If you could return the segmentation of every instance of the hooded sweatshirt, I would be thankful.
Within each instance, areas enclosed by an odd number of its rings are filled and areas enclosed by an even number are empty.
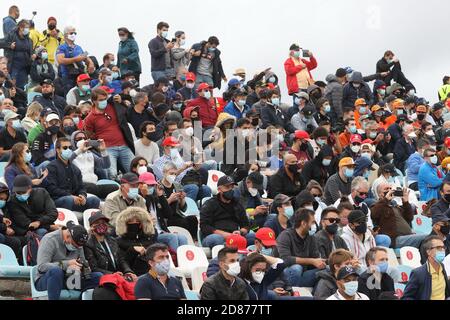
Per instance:
[[[362,242],[359,237],[355,234],[351,228],[348,225],[343,228],[343,232],[342,237],[346,243],[349,249],[359,261],[360,265],[365,265],[365,261],[366,253],[372,248],[376,246],[375,240],[370,230],[368,229],[365,234]]]

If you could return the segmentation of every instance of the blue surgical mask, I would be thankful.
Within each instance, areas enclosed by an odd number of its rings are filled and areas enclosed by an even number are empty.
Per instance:
[[[155,187],[149,187],[148,190],[149,194],[152,195],[153,195],[155,191]]]
[[[386,180],[390,183],[395,183],[395,179],[392,177],[390,177]]]
[[[89,91],[91,89],[90,86],[91,85],[82,85],[82,90],[85,92]]]
[[[375,139],[377,136],[378,135],[377,132],[371,132],[369,135],[369,136],[371,139]]]
[[[357,133],[357,127],[355,126],[350,126],[349,129],[350,133],[354,134]]]
[[[65,246],[68,251],[73,252],[78,250],[74,245],[65,243]]]
[[[350,169],[346,168],[344,172],[344,175],[348,178],[352,178],[354,173],[354,169]]]
[[[326,113],[330,113],[331,111],[331,106],[328,104],[324,106],[324,110]]]
[[[244,107],[246,103],[246,100],[239,100],[238,102],[239,106]]]
[[[211,93],[209,91],[205,91],[204,95],[204,99],[205,98],[209,100],[211,97]]]
[[[383,262],[378,264],[377,265],[377,269],[378,269],[380,273],[386,273],[388,269],[389,264],[387,262]]]
[[[114,80],[118,79],[120,75],[119,74],[118,72],[113,72],[112,75],[113,80]]]
[[[327,167],[331,164],[331,160],[329,159],[323,159],[322,164],[323,166]]]
[[[18,130],[22,128],[22,126],[20,120],[13,120],[12,124],[12,128],[16,130]]]
[[[295,51],[294,53],[294,57],[297,58],[299,58],[301,54],[301,52],[299,51]]]
[[[25,36],[29,34],[30,33],[30,29],[28,28],[24,28],[23,31],[23,33]]]
[[[29,152],[28,151],[25,155],[24,159],[26,163],[27,163],[31,162],[32,158],[32,154]]]
[[[72,157],[73,153],[74,152],[70,149],[66,149],[61,152],[61,158],[66,161],[70,159]]]
[[[318,141],[317,139],[317,144],[321,147],[327,144],[327,140],[319,139]]]
[[[288,206],[290,207],[285,207],[284,210],[284,214],[289,220],[294,214],[294,210],[292,206]]]
[[[273,255],[273,249],[271,248],[262,248],[260,252],[262,255],[271,256]]]
[[[48,53],[44,52],[46,53],[42,53],[41,55],[41,59],[44,60],[48,60]]]
[[[107,106],[108,103],[107,100],[103,100],[105,101],[99,101],[98,104],[98,108],[101,110],[105,110]]]
[[[278,106],[280,105],[280,99],[278,98],[272,98],[271,101],[273,105]]]
[[[445,255],[445,251],[437,251],[435,257],[435,259],[438,263],[442,263],[444,260],[446,256]]]
[[[78,126],[80,120],[79,117],[75,117],[71,119],[75,122],[73,123]]]
[[[270,82],[268,83],[275,83],[276,82],[276,78],[273,76],[271,77],[270,77],[268,81]]]
[[[349,281],[351,282],[344,283],[344,290],[347,295],[351,297],[355,296],[357,292],[358,288],[358,281]]]
[[[207,51],[211,52],[215,52],[216,48],[211,48],[213,47],[207,49],[209,50]]]
[[[294,99],[294,102],[297,106],[300,105],[301,99],[297,97]]]
[[[163,261],[156,264],[155,267],[155,271],[156,271],[158,275],[162,276],[167,274],[169,272],[170,268],[170,263],[169,259],[164,259]]]
[[[128,196],[129,199],[133,199],[133,200],[137,198],[139,194],[139,189],[137,188],[130,188],[127,196]]]
[[[0,200],[0,209],[3,209],[5,206],[6,205],[6,201],[4,200]]]
[[[368,180],[370,175],[370,172],[368,171],[366,171],[363,176],[366,180]]]
[[[361,114],[366,114],[367,112],[367,108],[365,107],[360,107],[359,112]]]
[[[166,38],[167,38],[168,34],[168,31],[164,31],[161,33],[161,37]]]
[[[30,196],[31,195],[27,193],[25,194],[21,194],[23,195],[16,194],[16,197],[18,201],[23,203],[27,202]]]

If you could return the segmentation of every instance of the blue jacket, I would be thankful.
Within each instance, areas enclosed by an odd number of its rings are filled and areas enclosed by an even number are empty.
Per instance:
[[[245,105],[242,112],[237,108],[234,102],[235,101],[230,101],[226,106],[224,109],[224,112],[229,114],[233,116],[238,120],[244,117],[246,113],[250,110],[249,106]]]
[[[429,163],[425,162],[420,168],[418,178],[418,185],[421,197],[420,196],[420,201],[428,201],[432,199],[440,199],[439,190],[444,180],[445,175],[441,170],[435,167],[432,167]],[[441,173],[442,178],[438,178],[437,171],[438,169]]]
[[[429,272],[429,265],[430,264],[426,263],[420,267],[415,269],[411,272],[410,279],[405,288],[404,293],[402,300],[430,300],[431,293],[432,289],[432,281],[431,276]],[[446,282],[445,295],[446,298],[450,297],[450,285],[444,266],[440,264],[444,274],[444,278]]]
[[[405,164],[408,159],[416,150],[416,143],[413,141],[411,145],[406,142],[405,138],[402,138],[396,142],[394,150],[394,164],[396,168],[397,168],[404,173],[405,165]]]
[[[48,175],[44,183],[45,187],[54,201],[60,198],[65,196],[80,195],[87,197],[87,194],[83,184],[81,172],[75,165],[70,162],[67,167],[59,158],[49,163],[48,167],[47,165]]]
[[[220,268],[218,259],[217,257],[213,259],[212,258],[209,263],[206,274],[208,278],[211,277],[220,271]]]
[[[409,183],[418,181],[418,177],[420,168],[425,162],[425,161],[421,155],[417,152],[416,152],[410,156],[407,161],[406,165],[408,172],[408,179]]]
[[[11,165],[5,168],[4,177],[7,185],[10,190],[10,192],[12,192],[14,179],[19,175],[24,175],[25,173],[15,164],[11,164]],[[34,179],[34,177],[37,177],[35,169],[30,164],[29,166],[30,171],[31,169],[32,177],[30,178]]]
[[[118,66],[123,74],[127,73],[129,71],[140,74],[142,71],[141,64],[139,56],[139,48],[137,43],[134,39],[130,38],[125,41],[119,43],[119,47],[117,57],[118,62]],[[126,59],[128,63],[122,63]]]
[[[3,18],[3,33],[5,38],[11,31],[13,31],[17,24],[16,20],[12,17],[10,16],[8,16]]]
[[[267,219],[264,225],[265,228],[269,228],[273,230],[275,233],[276,237],[277,237],[285,230],[280,224],[278,220],[278,215],[276,214],[270,214],[267,218]],[[291,227],[291,224],[289,219],[287,223],[288,228]]]

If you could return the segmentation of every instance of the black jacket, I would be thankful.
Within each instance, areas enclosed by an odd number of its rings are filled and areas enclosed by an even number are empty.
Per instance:
[[[97,240],[94,235],[90,235],[89,239],[86,245],[83,247],[85,256],[91,268],[92,272],[100,272],[104,274],[110,274],[116,272],[128,273],[132,273],[132,270],[123,256],[119,255],[119,248],[116,240],[108,236],[104,238],[108,245],[114,260],[115,267],[110,265],[108,257],[110,257],[109,253],[105,251],[103,247]]]
[[[171,207],[169,205],[165,196],[164,195],[160,197],[156,197],[152,195],[148,195],[145,199],[148,211],[149,211],[153,204],[155,205],[158,222],[161,228],[164,232],[170,233],[170,232],[167,226],[167,221],[172,219],[173,215],[173,211]]]
[[[326,231],[322,229],[322,230],[318,231],[314,236],[316,239],[317,244],[320,255],[321,258],[324,259],[328,260],[329,255],[330,255],[333,250],[332,241],[330,240]],[[343,249],[348,250],[348,248],[345,242],[341,237],[336,234],[334,237],[333,241],[336,249]]]
[[[249,228],[249,221],[246,212],[244,208],[237,199],[233,199],[230,204],[225,204],[219,200],[219,194],[205,203],[200,210],[200,227],[203,237],[213,234],[215,230],[219,229],[230,233],[238,230],[241,228]]]
[[[159,36],[157,36],[149,42],[148,46],[151,56],[151,71],[165,71],[167,67],[166,64],[166,55],[168,52],[164,44],[169,42],[169,41]]]
[[[126,234],[118,238],[117,241],[119,248],[119,259],[124,259],[125,261],[130,267],[137,276],[143,275],[147,272],[149,268],[148,261],[145,257],[141,256],[134,250],[133,246],[142,246],[146,248],[155,243],[156,243],[156,235],[146,235],[141,231],[136,238],[131,238]]]
[[[269,178],[268,189],[268,197],[272,199],[279,194],[284,194],[290,197],[295,197],[300,191],[304,189],[305,184],[300,174],[296,174],[293,182],[289,177],[286,172],[284,167],[279,169],[277,173]]]
[[[224,79],[225,75],[223,70],[221,58],[220,59],[221,52],[218,48],[214,52],[214,57],[211,62],[213,67],[212,78],[213,78],[214,88],[221,89],[221,83],[223,77]],[[202,56],[192,56],[189,68],[189,72],[193,72],[193,73],[197,74],[197,70]],[[194,44],[191,49],[195,51],[201,51],[203,55],[205,48],[206,43],[207,45],[207,41],[203,41],[200,43]]]
[[[133,138],[132,133],[128,124],[127,115],[126,116],[127,110],[126,106],[113,102],[113,97],[111,97],[108,101],[108,103],[112,104],[116,112],[116,114],[119,124],[120,129],[122,132],[124,136],[127,146],[128,146],[134,155],[135,152],[134,142]]]
[[[53,141],[52,136],[47,134],[47,132],[43,132],[35,139],[31,148],[32,158],[34,165],[37,166],[46,161],[51,160],[47,158],[46,159],[45,153],[46,153],[50,150],[52,145],[53,145]],[[64,133],[58,132],[57,137],[58,138],[64,137]]]
[[[337,287],[336,280],[329,269],[329,267],[325,268],[327,269],[317,272],[316,276],[318,280],[313,292],[314,299],[319,300],[325,300],[336,292],[338,288]]]
[[[323,187],[324,187],[328,178],[330,175],[330,168],[333,167],[333,159],[331,164],[327,167],[323,166],[322,162],[324,157],[331,156],[334,158],[333,150],[328,146],[324,146],[317,156],[316,158],[305,163],[304,167],[301,173],[304,182],[305,181],[315,180]]]
[[[54,200],[66,196],[77,195],[75,196],[82,195],[87,197],[87,194],[83,184],[82,177],[80,169],[70,162],[66,166],[63,161],[59,159],[57,159],[49,163],[48,167],[47,165],[48,175],[44,183],[46,188]]]
[[[40,59],[36,59],[32,64],[31,69],[30,76],[33,82],[40,84],[43,80],[49,79],[53,81],[55,78],[55,72],[53,67],[48,61],[43,63]],[[43,70],[39,71],[39,66],[46,66],[46,72],[43,72]]]
[[[12,228],[15,232],[17,236],[25,236],[29,228],[29,226],[32,222],[39,221],[41,224],[39,228],[44,228],[48,230],[51,224],[52,226],[57,219],[58,215],[56,207],[47,190],[40,188],[33,188],[30,197],[26,203],[19,202],[15,196],[11,197],[11,200],[7,202],[7,216],[12,222]]]
[[[291,133],[295,132],[295,129],[290,122],[287,115],[280,109],[269,103],[267,103],[264,108],[261,109],[261,116],[262,124],[260,128],[265,129],[269,126],[276,126],[278,125],[284,128]]]
[[[67,105],[67,103],[65,99],[59,96],[55,95],[52,95],[54,96],[49,98],[45,98],[42,96],[36,96],[34,100],[35,101],[41,104],[44,108],[44,109],[49,108],[51,109],[59,115],[60,119],[63,119],[64,115],[64,110]]]
[[[408,144],[404,138],[400,139],[400,141],[399,139],[395,145],[394,152],[394,163],[395,167],[396,167],[403,172],[405,168],[405,164],[408,159],[416,150],[416,143],[413,139],[413,141],[411,145]]]
[[[372,274],[366,271],[362,273],[358,279],[358,292],[364,294],[368,296],[370,300],[378,300],[381,293],[388,292],[395,292],[394,281],[387,273],[383,273],[381,279],[381,283],[376,283],[375,279],[374,279]],[[376,288],[370,289],[368,288],[368,284],[373,286]],[[377,285],[379,286],[377,290]]]
[[[236,277],[234,282],[232,283],[223,276],[222,272],[219,272],[214,275],[206,280],[201,288],[200,293],[200,300],[229,300],[233,301],[244,300],[249,300],[246,283],[238,277]]]

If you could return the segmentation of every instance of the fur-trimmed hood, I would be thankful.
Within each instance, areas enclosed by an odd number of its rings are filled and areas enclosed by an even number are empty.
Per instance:
[[[127,232],[127,222],[132,219],[135,218],[141,222],[142,228],[143,233],[147,235],[151,235],[155,233],[154,226],[149,213],[144,209],[137,207],[129,207],[120,213],[117,218],[116,223],[116,232],[118,236],[124,236]]]

